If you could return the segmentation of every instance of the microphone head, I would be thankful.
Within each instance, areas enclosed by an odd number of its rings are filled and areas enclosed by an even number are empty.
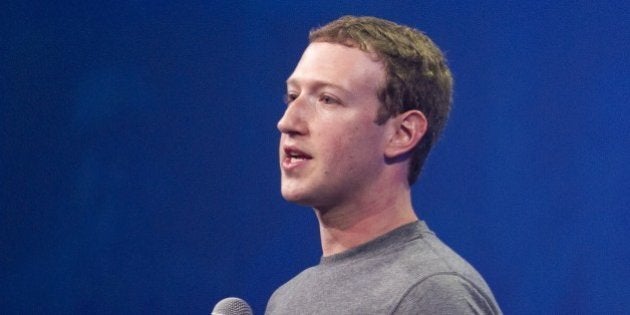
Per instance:
[[[251,308],[248,303],[243,300],[239,298],[233,297],[228,297],[218,302],[212,310],[211,315],[253,315],[253,312]]]

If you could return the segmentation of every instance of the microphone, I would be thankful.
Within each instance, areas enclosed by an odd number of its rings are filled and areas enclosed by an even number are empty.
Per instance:
[[[211,315],[253,315],[253,312],[251,308],[248,303],[243,300],[239,298],[233,297],[228,297],[218,302],[212,310]]]

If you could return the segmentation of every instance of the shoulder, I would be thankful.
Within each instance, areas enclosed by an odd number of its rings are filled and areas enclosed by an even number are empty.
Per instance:
[[[275,313],[284,313],[278,309],[285,309],[291,305],[293,301],[297,298],[310,296],[312,293],[317,291],[315,287],[316,283],[315,279],[318,272],[317,266],[313,267],[307,268],[275,290],[268,301],[266,309],[266,314]],[[285,310],[285,313],[292,313]]]
[[[419,280],[411,287],[407,291],[400,300],[393,313],[396,314],[422,314],[426,313],[441,314],[502,314],[490,292],[486,292],[483,288],[478,287],[475,283],[457,273],[447,272],[430,275]]]

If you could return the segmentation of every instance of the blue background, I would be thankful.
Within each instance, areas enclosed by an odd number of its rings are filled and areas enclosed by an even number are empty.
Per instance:
[[[320,251],[317,223],[311,210],[286,203],[279,194],[276,123],[283,111],[284,82],[307,44],[307,30],[345,14],[380,16],[422,29],[446,52],[456,80],[454,111],[443,138],[432,155],[414,191],[415,209],[444,240],[476,266],[487,279],[506,314],[630,313],[629,180],[630,6],[625,2],[568,1],[506,4],[502,1],[464,2],[349,2],[177,1],[129,1],[107,5],[95,0],[56,3],[24,1],[0,4],[0,167],[0,308],[3,313],[157,313],[205,314],[223,297],[234,295],[248,300],[259,315],[273,290],[301,270],[318,262]]]

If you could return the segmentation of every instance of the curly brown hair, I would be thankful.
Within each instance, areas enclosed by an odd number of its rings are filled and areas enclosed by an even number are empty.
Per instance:
[[[427,133],[411,152],[411,159],[408,176],[408,181],[411,186],[417,179],[431,148],[437,141],[446,123],[451,108],[453,79],[445,58],[442,52],[432,40],[419,30],[374,17],[364,17],[344,16],[319,28],[311,30],[308,42],[330,42],[358,48],[366,52],[375,53],[385,66],[386,72],[385,86],[381,87],[377,95],[382,104],[375,123],[382,124],[392,117],[409,110],[416,109],[421,111],[426,117],[428,121]]]

